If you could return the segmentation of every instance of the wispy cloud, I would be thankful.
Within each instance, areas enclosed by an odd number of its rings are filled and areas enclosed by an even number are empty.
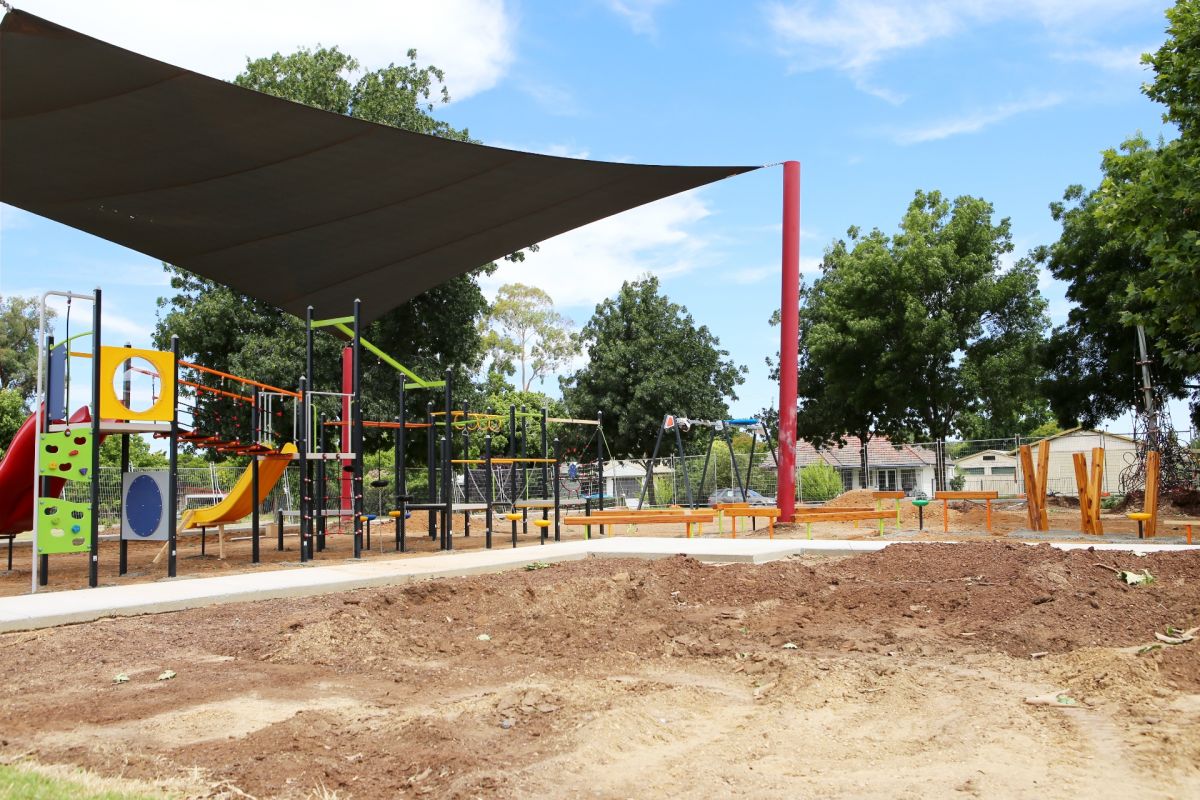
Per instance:
[[[986,128],[1018,115],[1048,108],[1058,105],[1064,100],[1061,96],[1054,94],[1047,94],[1024,100],[1004,103],[989,109],[974,110],[963,114],[897,132],[894,137],[895,142],[902,145],[910,145],[941,140],[958,135],[976,133]]]
[[[671,0],[608,0],[608,5],[611,10],[627,20],[635,34],[653,36],[657,34],[657,28],[655,13],[659,8]]]
[[[543,111],[554,116],[573,117],[580,116],[583,112],[569,88],[540,80],[523,80],[519,82],[519,89],[533,99]]]
[[[321,0],[210,0],[201,4],[191,0],[122,0],[118,14],[111,4],[81,3],[76,0],[23,0],[20,8],[132,50],[226,80],[244,69],[246,59],[293,51],[299,46],[335,45],[360,60],[367,69],[405,62],[407,49],[417,48],[420,60],[445,70],[452,99],[461,100],[492,88],[504,78],[516,58],[516,18],[503,0],[439,0],[433,3],[383,2],[376,0],[340,0],[334,8]]]
[[[520,282],[540,287],[551,296],[558,307],[565,309],[577,308],[590,313],[592,306],[619,290],[622,283],[648,273],[664,278],[689,273],[709,263],[712,257],[709,236],[698,231],[698,223],[710,215],[710,207],[696,190],[655,202],[599,221],[543,242],[536,253],[529,253],[523,263],[503,262],[495,273],[482,281],[485,290],[492,294],[503,283]]]
[[[1081,29],[1098,27],[1123,12],[1162,7],[1152,0],[1010,0],[1002,4],[986,0],[823,0],[775,0],[764,7],[765,22],[776,39],[777,48],[793,70],[834,69],[846,73],[860,90],[894,104],[904,101],[904,95],[877,83],[872,68],[887,59],[957,35],[975,27],[1009,21],[1030,22],[1054,36],[1078,37]]]

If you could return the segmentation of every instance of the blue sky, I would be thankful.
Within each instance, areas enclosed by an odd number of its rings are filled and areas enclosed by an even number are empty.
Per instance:
[[[674,164],[769,164],[792,158],[802,162],[802,271],[810,281],[825,246],[850,225],[893,231],[915,189],[981,196],[1012,220],[1017,256],[1059,234],[1046,209],[1070,183],[1096,184],[1100,152],[1139,131],[1153,137],[1165,132],[1159,109],[1138,92],[1146,76],[1138,56],[1162,43],[1165,25],[1162,0],[825,0],[821,2],[685,2],[681,0],[443,0],[439,2],[234,2],[26,0],[17,7],[120,45],[224,79],[237,74],[245,59],[305,45],[336,44],[372,68],[402,61],[409,46],[445,70],[453,102],[436,113],[489,144],[594,159]],[[578,325],[625,280],[650,272],[751,371],[732,410],[744,415],[778,402],[763,361],[778,349],[778,332],[766,322],[779,303],[781,169],[769,168],[638,209],[547,242],[525,264],[505,265],[488,290],[507,280],[540,285]],[[105,289],[107,338],[147,345],[158,296],[167,290],[156,260],[6,206],[0,215],[0,294],[30,293],[48,288]],[[1067,310],[1061,287],[1047,277],[1042,282],[1055,323]]]

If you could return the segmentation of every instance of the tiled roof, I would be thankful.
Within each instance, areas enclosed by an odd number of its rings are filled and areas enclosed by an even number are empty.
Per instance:
[[[894,445],[885,437],[873,437],[867,442],[869,466],[886,468],[935,466],[936,460],[934,452],[923,447],[908,444]],[[845,436],[845,446],[817,450],[803,440],[797,443],[797,463],[800,467],[822,461],[836,468],[857,468],[861,466],[861,441],[856,436]]]

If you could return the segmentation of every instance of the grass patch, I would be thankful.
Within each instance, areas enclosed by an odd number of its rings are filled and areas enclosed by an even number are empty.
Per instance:
[[[23,762],[13,765],[0,765],[0,796],[6,800],[158,800],[180,796],[152,788],[136,787],[134,781],[104,778],[91,773],[64,767],[42,767]]]

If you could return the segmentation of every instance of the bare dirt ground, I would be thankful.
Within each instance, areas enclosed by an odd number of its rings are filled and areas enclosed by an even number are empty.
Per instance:
[[[266,601],[1,636],[0,657],[10,689],[0,703],[0,757],[76,764],[106,775],[190,784],[196,797],[308,798],[483,797],[709,798],[714,797],[1200,797],[1200,640],[1138,652],[1166,627],[1200,625],[1200,559],[1190,552],[1139,557],[990,542],[959,545],[895,545],[875,554],[835,561],[795,560],[764,565],[706,566],[680,556],[655,562],[594,559],[546,568],[296,600]],[[1152,572],[1152,585],[1129,587],[1097,563]],[[1066,708],[1026,702],[1062,696],[1076,704]]]
[[[943,530],[941,502],[926,507],[923,531],[918,529],[918,510],[907,501],[901,502],[901,526],[897,528],[893,517],[885,521],[884,536],[922,541],[986,541],[1028,529],[1024,506],[1012,501],[993,506],[992,531],[988,533],[986,512],[982,503],[953,502],[948,510],[948,533]],[[248,529],[226,533],[225,559],[219,559],[215,534],[210,532],[203,556],[199,536],[191,533],[180,538],[177,572],[180,577],[195,577],[278,568],[299,563],[298,539],[295,525],[286,527],[285,550],[276,550],[277,538],[265,522],[260,543],[260,565],[252,564]],[[151,563],[161,548],[160,542],[130,543],[128,574],[118,575],[118,541],[102,541],[99,562],[99,585],[117,585],[162,580],[166,575],[166,559]],[[406,554],[396,553],[393,522],[372,525],[372,550],[364,551],[363,558],[400,558],[438,553],[438,541],[428,538],[427,514],[417,512],[407,521]],[[49,591],[87,587],[87,554],[52,556]],[[28,593],[31,570],[28,546],[16,549],[12,571],[3,571],[6,543],[0,543],[0,596]],[[810,534],[817,539],[874,539],[879,537],[875,523],[813,523]],[[461,513],[454,520],[454,550],[471,550],[485,547],[483,514],[473,515],[470,537],[464,535]],[[606,526],[606,535],[682,537],[683,525]],[[317,563],[340,563],[352,556],[352,537],[341,532],[327,536],[327,549],[316,556]],[[1128,542],[1137,532],[1136,523],[1117,513],[1103,516],[1107,536],[1093,539]],[[1050,507],[1050,528],[1063,531],[1078,531],[1080,524],[1078,509]],[[870,491],[853,490],[830,502],[829,506],[874,507]],[[1160,537],[1154,541],[1181,542],[1182,526],[1167,516],[1160,520]],[[511,548],[511,529],[507,520],[495,519],[493,547]],[[532,521],[538,514],[532,512],[527,533],[518,532],[518,546],[539,546],[540,536]],[[804,525],[778,525],[775,534],[776,538],[803,538],[809,534]],[[766,537],[764,522],[758,520],[756,531],[747,530],[749,521],[740,519],[738,537]],[[562,541],[583,539],[583,528],[562,526]],[[703,526],[704,536],[731,535],[728,520],[719,535],[716,523]],[[1195,542],[1200,543],[1200,524]]]

